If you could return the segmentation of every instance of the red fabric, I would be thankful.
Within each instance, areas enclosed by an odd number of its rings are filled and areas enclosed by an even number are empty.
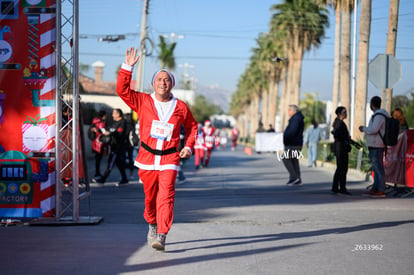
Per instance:
[[[178,148],[180,143],[180,126],[183,125],[185,132],[185,147],[193,148],[195,142],[197,130],[197,124],[192,115],[190,110],[184,102],[175,98],[171,99],[171,109],[167,112],[168,116],[164,117],[164,121],[174,125],[171,137],[169,141],[151,137],[151,128],[154,121],[160,120],[161,115],[158,113],[155,99],[150,95],[132,90],[130,86],[132,76],[132,72],[121,68],[117,81],[117,93],[130,108],[137,113],[139,124],[141,142],[156,150],[166,150],[172,148]],[[180,160],[179,152],[165,155],[156,155],[149,152],[141,145],[135,164],[140,168],[138,174],[143,183],[145,198],[145,204],[144,217],[148,223],[152,224],[157,223],[158,233],[168,233],[172,225],[175,190],[175,182]]]
[[[208,166],[209,164],[210,159],[212,151],[212,148],[207,148],[206,153],[205,161],[205,165]]]
[[[405,163],[407,148],[407,131],[401,131],[398,137],[398,141],[396,145],[391,147],[388,147],[386,156],[384,156],[385,181],[396,184],[406,185],[406,163]]]
[[[200,159],[202,163],[204,159],[204,157],[205,149],[203,148],[195,148],[194,153],[195,161],[195,165],[198,166],[200,165]]]
[[[151,95],[135,91],[130,88],[130,84],[132,76],[131,72],[122,68],[118,74],[117,85],[117,93],[130,108],[137,113],[139,120],[140,133],[141,141],[145,143],[150,147],[154,149],[165,150],[171,148],[178,148],[180,141],[180,125],[183,124],[185,131],[185,146],[193,149],[196,136],[197,124],[193,117],[191,112],[185,103],[177,98],[176,106],[172,115],[167,122],[175,125],[172,134],[171,141],[162,141],[162,148],[157,148],[157,139],[150,136],[152,122],[159,119],[154,100]],[[155,155],[147,151],[141,146],[136,160],[136,164],[140,169],[153,170],[160,170],[171,169],[178,170],[180,158],[179,153],[175,153],[161,156],[161,159],[156,161]]]
[[[140,169],[138,174],[143,183],[145,198],[145,202],[144,219],[150,224],[157,223],[157,232],[160,233],[167,234],[172,226],[173,220],[173,212],[175,192],[175,180],[178,172],[174,170],[152,171]]]
[[[214,143],[215,135],[214,137],[215,129],[214,127],[204,127],[205,137],[205,141],[207,149],[208,148],[212,148],[214,147]]]
[[[406,164],[406,183],[407,187],[409,187],[414,188],[414,129],[409,129],[411,130],[407,130],[407,143]]]
[[[94,126],[98,131],[96,134],[96,138],[92,141],[92,150],[98,153],[101,153],[103,148],[104,144],[99,141],[99,138],[102,134],[103,133],[99,130],[101,129],[105,129],[106,125],[105,126],[105,122],[98,118],[94,118],[92,121],[92,123]]]
[[[201,129],[197,131],[197,136],[195,140],[194,150],[195,149],[203,149],[203,151],[206,147],[205,142],[205,132]]]

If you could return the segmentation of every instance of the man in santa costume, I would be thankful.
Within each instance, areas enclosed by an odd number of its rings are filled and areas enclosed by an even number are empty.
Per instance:
[[[175,194],[175,181],[179,166],[180,158],[189,158],[192,153],[191,149],[194,145],[196,135],[197,125],[190,110],[184,102],[174,97],[171,91],[175,83],[174,75],[165,69],[155,72],[151,82],[155,93],[149,94],[134,91],[130,87],[133,66],[139,61],[137,50],[132,47],[126,50],[125,60],[119,72],[117,82],[117,93],[131,109],[138,114],[141,144],[135,164],[139,169],[138,176],[142,180],[145,197],[145,204],[144,217],[149,225],[147,240],[154,249],[164,251],[166,238],[173,222],[173,210]],[[180,125],[184,125],[185,133],[185,146],[179,153],[177,149],[180,142]]]
[[[204,124],[205,141],[206,153],[205,161],[204,163],[206,168],[208,166],[210,161],[211,153],[214,147],[215,137],[215,129],[211,124],[210,120],[206,120]]]

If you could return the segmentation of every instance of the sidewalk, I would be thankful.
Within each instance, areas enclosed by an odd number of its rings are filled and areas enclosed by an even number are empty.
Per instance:
[[[286,170],[273,154],[254,154],[249,156],[240,148],[235,152],[214,150],[210,167],[195,171],[193,157],[185,165],[186,184],[177,185],[174,224],[167,238],[166,252],[156,252],[146,244],[147,225],[142,217],[144,197],[141,184],[136,180],[120,188],[114,187],[119,177],[115,168],[108,183],[102,186],[96,184],[92,185],[91,214],[86,201],[81,203],[82,215],[103,216],[105,221],[97,225],[83,226],[27,226],[23,225],[0,227],[0,261],[2,274],[148,274],[413,274],[412,263],[414,225],[414,200],[397,198],[375,199],[362,196],[369,183],[355,175],[348,175],[348,189],[353,196],[338,196],[330,193],[333,170],[325,167],[309,168],[301,166],[303,186],[291,187],[286,185],[288,178]]]

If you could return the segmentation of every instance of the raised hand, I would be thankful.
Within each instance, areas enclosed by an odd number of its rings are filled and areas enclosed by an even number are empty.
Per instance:
[[[137,54],[137,49],[133,48],[135,47],[130,47],[130,48],[126,50],[125,60],[125,64],[132,66],[134,66],[138,61],[140,57]]]

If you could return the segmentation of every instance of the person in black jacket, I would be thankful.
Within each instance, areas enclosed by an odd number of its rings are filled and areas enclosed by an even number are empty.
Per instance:
[[[285,166],[289,173],[289,180],[287,183],[288,185],[297,186],[302,184],[300,168],[299,163],[299,159],[302,155],[301,151],[303,144],[304,117],[296,105],[289,105],[288,110],[288,114],[290,118],[287,126],[284,131],[283,136],[284,148],[285,150],[283,158],[283,162]]]
[[[120,172],[122,178],[120,182],[115,185],[118,186],[128,184],[128,179],[126,175],[125,168],[125,159],[127,147],[127,123],[123,116],[123,113],[121,109],[114,109],[112,115],[114,121],[107,132],[103,135],[110,136],[111,139],[110,143],[111,151],[109,156],[108,161],[107,167],[104,174],[101,179],[96,182],[100,183],[104,183],[109,175],[115,164]]]
[[[342,194],[351,195],[351,193],[347,191],[346,186],[346,178],[348,169],[348,165],[349,157],[348,155],[351,150],[351,140],[346,124],[342,121],[347,118],[347,111],[345,107],[340,106],[334,111],[337,116],[334,121],[332,126],[333,128],[332,133],[334,137],[333,151],[336,157],[337,168],[334,174],[332,187],[331,192],[336,194],[338,193]]]

